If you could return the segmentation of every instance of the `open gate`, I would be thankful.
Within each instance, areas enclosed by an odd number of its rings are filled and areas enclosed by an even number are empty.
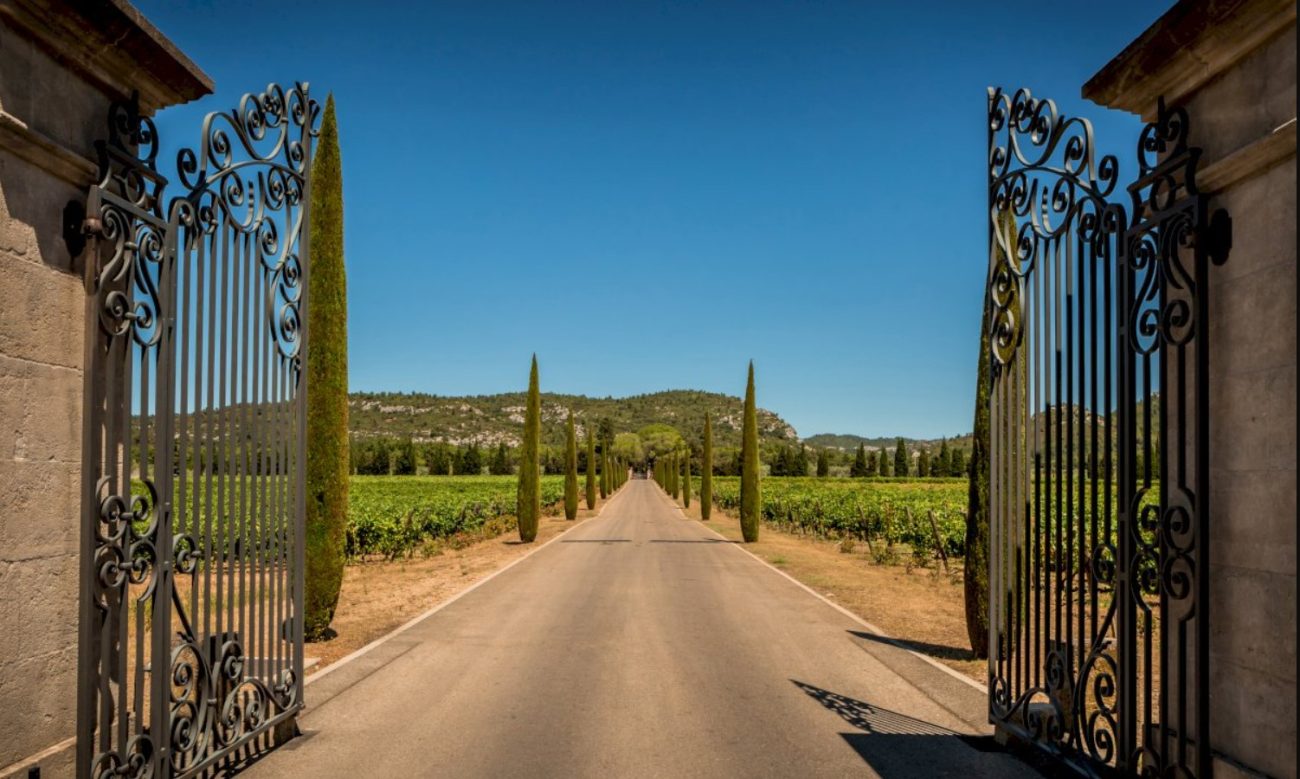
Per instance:
[[[1223,211],[1210,215],[1195,182],[1200,150],[1187,145],[1188,114],[1160,104],[1157,120],[1144,128],[1137,149],[1138,175],[1127,187],[1128,203],[1110,199],[1121,179],[1118,159],[1095,154],[1091,124],[1084,118],[1062,116],[1052,101],[995,89],[989,91],[989,331],[992,363],[990,458],[990,718],[1000,729],[1052,751],[1086,775],[1210,776],[1208,564],[1209,555],[1208,266],[1226,261],[1231,225]]]
[[[158,169],[159,137],[134,100],[110,107],[107,139],[98,143],[100,179],[89,191],[87,214],[85,377],[77,755],[79,777],[202,775],[270,739],[277,727],[290,723],[302,704],[304,461],[308,175],[320,111],[303,84],[246,95],[234,110],[205,118],[199,149],[181,149],[175,165],[181,191],[164,200],[169,181]]]

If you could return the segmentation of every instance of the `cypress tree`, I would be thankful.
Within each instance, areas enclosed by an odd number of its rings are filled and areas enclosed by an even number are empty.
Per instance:
[[[607,447],[602,445],[600,470],[599,477],[599,491],[600,497],[603,501],[608,495],[609,491],[609,463]]]
[[[951,452],[945,437],[941,442],[941,447],[935,462],[932,464],[932,475],[946,477],[951,474]]]
[[[749,365],[746,391],[744,403],[742,434],[742,463],[740,509],[740,521],[743,539],[746,543],[758,541],[761,503],[759,451],[753,365],[752,360]]]
[[[820,478],[824,478],[828,476],[830,467],[829,458],[827,451],[823,449],[818,452],[816,464],[816,475]]]
[[[860,442],[850,474],[853,477],[863,477],[868,474],[867,465],[867,456],[864,443]]]
[[[895,476],[908,476],[910,472],[910,454],[907,449],[904,439],[900,437],[896,442],[896,446],[894,454],[894,465],[893,472]]]
[[[710,517],[713,497],[712,482],[713,458],[712,428],[710,415],[706,412],[705,417],[703,439],[702,470],[700,494],[701,514],[703,520],[707,521]]]
[[[690,453],[688,449],[683,458],[682,477],[682,487],[681,491],[683,504],[685,508],[689,508],[691,500],[691,466]]]
[[[949,475],[955,477],[967,476],[966,470],[965,451],[955,446],[952,452],[951,464]]]
[[[882,446],[878,453],[879,475],[883,477],[891,476],[890,461],[887,450]]]
[[[874,476],[879,475],[879,465],[877,452],[872,451],[867,454],[867,475]]]
[[[991,347],[989,337],[989,325],[991,318],[990,286],[986,284],[979,330],[979,342],[971,457],[968,469],[968,506],[966,523],[964,573],[965,607],[968,636],[972,650],[977,658],[987,658],[989,649],[989,472],[991,364]],[[1004,210],[999,214],[998,227],[1007,234],[1008,246],[1016,246],[1017,240],[1014,217]],[[998,249],[998,260],[1005,262],[1007,258]]]
[[[328,95],[311,172],[309,240],[308,318],[311,341],[306,364],[308,393],[306,433],[306,463],[304,631],[310,641],[323,637],[334,615],[343,576],[349,483],[347,312],[343,235],[343,209],[340,150],[334,97]]]
[[[586,438],[586,472],[585,499],[588,510],[594,510],[597,502],[596,467],[593,431],[588,428]]]
[[[673,452],[668,459],[667,477],[669,484],[669,493],[676,500],[679,496],[679,491],[678,460],[677,453]]]
[[[926,477],[930,476],[931,460],[927,449],[920,449],[917,462],[917,475],[921,477]]]
[[[526,405],[523,439],[520,450],[520,465],[517,498],[517,515],[520,538],[525,543],[531,542],[536,538],[541,512],[540,475],[540,441],[541,411],[537,362],[535,354],[532,359]]]
[[[569,412],[566,428],[565,472],[565,491],[564,495],[565,515],[567,520],[575,520],[579,502],[578,491],[577,460],[577,447],[575,425],[572,411]]]

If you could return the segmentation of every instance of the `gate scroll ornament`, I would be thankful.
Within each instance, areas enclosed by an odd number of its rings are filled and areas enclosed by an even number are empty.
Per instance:
[[[1209,777],[1208,541],[1209,537],[1208,266],[1227,260],[1232,224],[1222,210],[1211,215],[1195,180],[1201,150],[1188,146],[1188,112],[1160,104],[1157,118],[1140,133],[1137,178],[1127,187],[1129,206],[1111,199],[1121,178],[1116,156],[1098,156],[1089,120],[1062,115],[1052,101],[993,88],[989,92],[989,333],[991,358],[990,515],[990,719],[1003,730],[1044,747],[1087,775]]]
[[[307,229],[311,151],[321,112],[303,83],[244,96],[235,110],[206,116],[198,149],[181,149],[175,163],[181,193],[165,200],[169,179],[158,169],[159,138],[153,119],[141,114],[136,99],[111,105],[107,139],[98,143],[99,181],[89,189],[87,208],[86,314],[77,762],[79,777],[160,777],[201,775],[270,740],[272,730],[294,717],[302,702],[302,590],[306,323]]]

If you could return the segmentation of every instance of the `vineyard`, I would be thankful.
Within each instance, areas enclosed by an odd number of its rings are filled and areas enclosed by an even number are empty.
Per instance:
[[[964,546],[967,481],[958,479],[898,479],[800,478],[766,478],[762,484],[762,515],[764,521],[783,530],[826,538],[852,538],[872,542],[881,541],[879,554],[896,544],[905,544],[916,550],[934,550],[936,529],[946,555],[961,555]],[[718,505],[727,510],[739,508],[740,478],[714,477],[714,498]],[[934,515],[935,526],[930,525],[930,511]]]
[[[469,532],[481,531],[491,523],[502,523],[499,532],[509,528],[505,523],[515,513],[517,478],[509,476],[421,477],[355,476],[351,478],[346,550],[349,561],[379,556],[390,559],[410,555],[431,542]],[[564,476],[543,476],[541,482],[542,505],[552,507],[563,500]]]

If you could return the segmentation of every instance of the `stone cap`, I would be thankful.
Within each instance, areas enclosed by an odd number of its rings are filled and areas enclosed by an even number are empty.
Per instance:
[[[51,54],[80,71],[115,97],[125,98],[138,89],[142,110],[152,113],[172,105],[188,102],[211,93],[214,87],[213,80],[126,0],[0,0],[0,17],[12,22]]]
[[[1082,96],[1100,105],[1137,114],[1147,121],[1154,121],[1158,99],[1163,96],[1170,105],[1178,105],[1213,77],[1240,60],[1279,33],[1296,23],[1296,0],[1180,0],[1082,87]]]

